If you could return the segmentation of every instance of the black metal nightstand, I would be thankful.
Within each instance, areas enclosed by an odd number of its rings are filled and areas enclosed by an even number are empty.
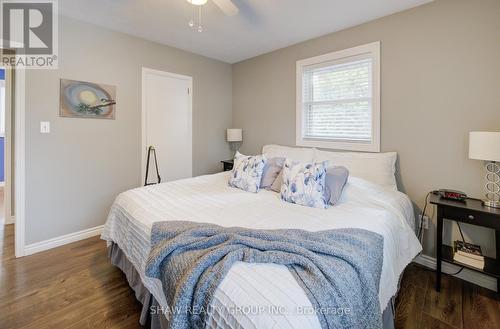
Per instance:
[[[492,276],[497,278],[497,293],[500,293],[500,209],[491,208],[483,206],[482,201],[475,199],[468,199],[464,202],[452,201],[444,199],[437,195],[432,194],[430,198],[430,203],[437,206],[437,241],[436,245],[437,255],[436,291],[440,291],[441,271],[441,261],[445,261],[456,265]],[[496,259],[485,257],[485,265],[483,270],[453,261],[453,248],[442,244],[443,236],[443,223],[444,219],[490,228],[495,230],[496,249]]]
[[[229,171],[233,169],[234,161],[235,160],[224,160],[220,162],[223,164],[223,171]]]

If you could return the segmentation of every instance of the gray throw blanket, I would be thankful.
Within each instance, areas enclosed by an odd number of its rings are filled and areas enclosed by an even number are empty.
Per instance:
[[[314,309],[323,328],[382,328],[382,318],[378,295],[383,258],[383,238],[379,235],[362,229],[342,229],[313,232],[301,230],[258,230],[242,228],[226,228],[215,225],[180,221],[154,222],[151,234],[151,250],[146,266],[146,276],[161,279],[170,312],[170,325],[172,329],[204,328],[206,317],[210,310],[210,303],[216,289],[233,264],[238,261],[253,263],[274,263],[286,266],[306,293]]]

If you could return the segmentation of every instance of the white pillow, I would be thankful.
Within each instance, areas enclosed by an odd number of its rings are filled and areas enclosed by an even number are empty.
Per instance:
[[[346,152],[324,151],[315,149],[314,162],[329,161],[329,167],[336,166],[343,166],[347,168],[351,176],[358,177],[380,185],[392,188],[397,190],[397,185],[395,177],[395,167],[397,156],[397,152],[379,153],[368,153]]]
[[[297,161],[310,163],[313,162],[314,156],[314,148],[300,148],[284,146],[270,144],[264,146],[262,152],[267,158],[279,157],[288,158]]]

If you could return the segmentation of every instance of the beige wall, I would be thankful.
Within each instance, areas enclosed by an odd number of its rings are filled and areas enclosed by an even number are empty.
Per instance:
[[[32,70],[27,72],[26,121],[26,244],[32,243],[104,224],[108,211],[117,193],[140,185],[141,144],[141,68],[145,67],[193,76],[193,173],[197,175],[220,171],[220,160],[231,155],[223,133],[231,125],[232,87],[231,65],[66,18],[61,18],[59,30],[59,70]],[[77,119],[59,117],[59,78],[97,82],[117,86],[117,104],[116,120]],[[51,121],[51,134],[39,134],[39,121]]]
[[[427,190],[444,187],[461,189],[473,196],[480,197],[482,185],[481,162],[467,159],[467,135],[470,130],[500,130],[500,0],[439,0],[432,3],[346,30],[308,41],[233,65],[224,63],[66,18],[60,20],[60,69],[53,71],[27,71],[26,123],[26,244],[33,243],[103,224],[114,197],[120,192],[140,184],[140,139],[141,67],[146,67],[192,76],[194,83],[193,116],[193,170],[195,175],[217,172],[220,168],[219,160],[228,157],[230,152],[224,138],[224,130],[231,125],[244,128],[243,152],[257,153],[265,143],[295,144],[295,61],[302,59],[374,41],[381,40],[382,132],[382,151],[397,151],[399,155],[399,186],[421,208]],[[116,121],[62,118],[58,116],[60,77],[116,85],[118,105]],[[493,235],[490,231],[465,228],[466,233],[471,239],[483,243],[486,254],[493,254]],[[432,254],[434,234],[432,226],[425,242],[426,253]],[[51,121],[51,134],[39,134],[39,121]],[[446,234],[450,236],[451,230],[448,226]]]
[[[500,130],[500,0],[439,0],[438,1],[336,33],[331,34],[241,62],[233,66],[233,126],[244,128],[243,153],[258,153],[264,144],[273,143],[295,145],[295,64],[297,60],[380,40],[381,44],[381,103],[382,129],[381,143],[382,151],[397,151],[399,155],[399,186],[418,206],[422,206],[426,192],[438,188],[453,188],[462,190],[473,196],[481,197],[482,179],[481,162],[467,159],[468,132],[472,130]],[[464,231],[473,240],[480,241],[487,254],[494,254],[494,235],[488,230],[472,230],[468,227]],[[424,244],[426,253],[433,254],[434,233],[432,226]],[[448,226],[446,236],[451,234]]]

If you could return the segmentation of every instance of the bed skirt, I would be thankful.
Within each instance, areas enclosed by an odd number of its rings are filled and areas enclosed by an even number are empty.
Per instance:
[[[112,243],[108,248],[108,255],[112,264],[120,269],[125,275],[130,286],[135,293],[136,299],[143,305],[139,323],[146,328],[151,329],[169,329],[167,318],[160,312],[152,312],[149,310],[158,310],[162,308],[149,290],[145,287],[141,280],[140,276],[135,268],[116,243]],[[394,329],[394,305],[395,297],[392,297],[388,305],[383,313],[383,329]]]
[[[136,269],[116,243],[112,243],[108,248],[108,256],[110,259],[112,264],[120,269],[125,275],[129,285],[135,293],[136,299],[143,305],[139,322],[143,327],[154,329],[168,329],[168,323],[167,319],[163,314],[156,312],[150,312],[151,309],[161,309],[159,304],[152,294],[144,285]]]

